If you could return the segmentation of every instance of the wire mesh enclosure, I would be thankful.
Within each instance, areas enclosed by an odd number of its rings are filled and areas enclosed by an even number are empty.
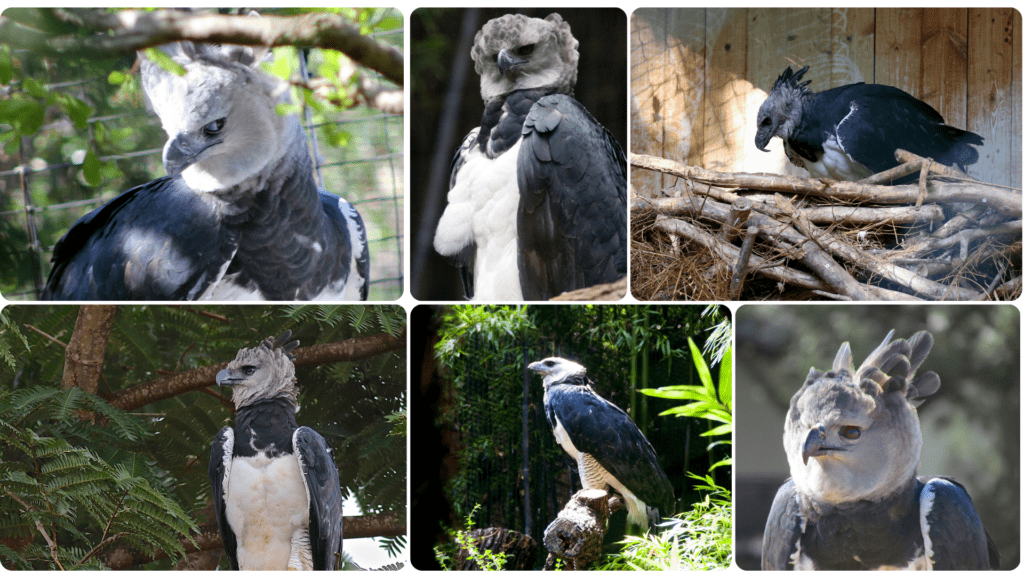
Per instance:
[[[731,484],[728,466],[711,469],[728,451],[705,436],[711,423],[699,418],[661,416],[662,412],[677,405],[674,401],[646,396],[637,389],[696,383],[698,379],[686,339],[692,336],[699,346],[710,339],[708,330],[721,319],[701,315],[704,306],[647,307],[641,306],[541,306],[515,310],[510,307],[471,306],[433,309],[422,306],[413,311],[412,327],[436,327],[438,336],[421,339],[430,343],[430,359],[424,358],[421,389],[414,380],[414,414],[434,415],[432,430],[422,424],[412,427],[412,482],[419,499],[431,502],[432,511],[413,515],[413,530],[429,543],[439,523],[447,529],[464,528],[469,517],[476,529],[493,527],[518,531],[542,541],[545,529],[582,486],[563,449],[557,445],[544,411],[544,391],[540,378],[526,367],[532,362],[556,355],[583,364],[599,395],[627,412],[655,449],[659,463],[674,487],[677,512],[688,508],[702,496],[692,489],[689,473],[714,476],[721,486]],[[412,561],[419,569],[428,569],[433,551],[415,550]],[[623,516],[613,520],[612,535],[625,529]],[[448,537],[438,534],[438,543]]]
[[[45,284],[55,243],[80,218],[129,189],[165,175],[160,156],[166,138],[155,115],[147,113],[133,57],[66,61],[27,50],[4,47],[0,59],[0,162],[0,291],[7,300],[37,300]],[[403,289],[404,189],[404,120],[400,110],[375,109],[356,96],[356,78],[381,79],[379,74],[341,56],[343,74],[347,65],[352,79],[330,106],[304,106],[300,114],[315,167],[315,179],[320,187],[349,201],[360,212],[367,229],[370,257],[369,300],[389,300],[400,298]],[[354,24],[377,43],[403,49],[403,15],[396,9],[351,10]],[[298,50],[288,47],[274,50],[273,59],[262,65],[268,71],[283,58],[290,59],[291,82],[316,83],[316,65],[324,58],[321,49]],[[38,130],[25,129],[21,106],[37,107]],[[290,14],[295,11],[260,10],[264,14]]]

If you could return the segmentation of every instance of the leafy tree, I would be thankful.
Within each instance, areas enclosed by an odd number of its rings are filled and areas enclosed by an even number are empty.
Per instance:
[[[342,195],[358,207],[369,229],[373,299],[392,299],[400,296],[399,270],[402,163],[402,14],[396,9],[264,9],[258,26],[241,15],[198,12],[134,10],[124,19],[119,9],[22,8],[6,10],[0,18],[0,138],[0,174],[6,187],[0,193],[0,257],[0,290],[6,296],[26,297],[42,287],[52,246],[80,217],[125,190],[162,176],[161,151],[165,137],[155,117],[146,115],[140,83],[133,71],[137,48],[158,55],[153,46],[180,39],[262,44],[269,35],[276,40],[272,60],[263,64],[264,70],[289,82],[293,106],[281,106],[280,113],[298,113],[315,138],[313,150],[320,186]]]
[[[295,352],[299,389],[299,422],[316,428],[333,446],[345,497],[358,503],[365,516],[346,518],[346,537],[384,536],[381,546],[394,556],[405,544],[405,312],[399,306],[130,306],[7,306],[0,316],[0,349],[11,349],[10,370],[0,371],[0,511],[0,556],[6,566],[24,569],[85,567],[168,569],[174,565],[213,569],[221,556],[193,552],[220,551],[221,545],[212,513],[207,466],[210,442],[219,428],[231,422],[230,397],[210,388],[215,373],[241,349],[290,328],[301,344]],[[94,334],[98,323],[87,326],[82,318],[109,308],[107,335],[94,350],[77,348],[82,333]],[[98,350],[100,366],[80,361]],[[94,388],[80,377],[95,367]],[[77,378],[77,386],[61,385]]]
[[[627,411],[645,430],[682,502],[688,505],[702,498],[689,488],[688,472],[727,478],[724,469],[710,470],[716,457],[708,453],[709,439],[700,436],[699,419],[682,418],[642,418],[673,407],[672,401],[651,398],[651,407],[643,408],[645,396],[634,394],[639,388],[698,382],[686,337],[702,344],[708,340],[708,330],[722,319],[721,314],[702,316],[703,306],[620,306],[580,305],[576,306],[470,306],[446,308],[441,321],[435,350],[440,376],[450,383],[445,392],[451,411],[441,411],[437,418],[457,431],[454,448],[461,463],[448,488],[455,516],[464,518],[477,503],[483,504],[478,516],[480,524],[527,531],[537,538],[579,484],[568,472],[564,454],[555,443],[543,413],[540,386],[524,369],[527,363],[553,355],[568,357],[585,365],[600,394]]]

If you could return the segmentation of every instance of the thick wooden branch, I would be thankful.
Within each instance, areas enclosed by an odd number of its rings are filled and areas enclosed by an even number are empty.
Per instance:
[[[624,277],[612,283],[598,285],[567,292],[551,298],[551,301],[616,301],[621,300],[625,297],[627,290],[627,279]]]
[[[634,166],[677,176],[699,184],[737,189],[746,188],[790,194],[798,194],[826,198],[835,201],[854,203],[866,202],[889,205],[898,204],[914,204],[920,195],[918,185],[897,185],[893,186],[867,185],[857,182],[842,182],[825,179],[802,178],[775,174],[724,173],[686,165],[663,158],[646,155],[630,154],[630,163]],[[962,182],[928,181],[927,201],[940,204],[961,202],[985,205],[1005,216],[1020,216],[1022,203],[1020,192],[1005,188],[972,181]]]
[[[121,390],[107,399],[112,406],[127,411],[134,410],[149,403],[216,384],[216,374],[227,366],[228,361],[219,364],[191,370],[162,377]],[[405,350],[405,337],[397,338],[384,334],[322,344],[296,349],[294,353],[296,357],[295,366],[326,364],[332,362],[360,360],[396,350]]]
[[[355,516],[345,516],[343,522],[343,539],[375,537],[394,537],[406,534],[405,524],[398,513],[384,513],[386,514]],[[140,551],[129,545],[125,544],[103,555],[103,562],[108,568],[116,570],[129,569],[167,558],[168,554],[163,550],[148,552]],[[187,554],[202,551],[221,550],[223,545],[218,528],[214,525],[202,525],[198,534],[193,537],[194,543],[185,539],[180,542]]]
[[[129,55],[135,51],[179,40],[270,47],[281,46],[314,47],[337,50],[361,65],[374,70],[400,86],[404,85],[404,58],[400,49],[372,40],[339,14],[313,13],[296,16],[263,16],[259,18],[168,10],[153,11],[129,10],[109,12],[103,9],[82,8],[50,9],[22,8],[6,10],[0,25],[0,35],[14,47],[27,49],[49,56],[73,55],[97,58]],[[75,28],[65,34],[55,36],[34,29],[42,23],[47,23],[50,30],[55,19]],[[52,11],[52,16],[40,12]]]

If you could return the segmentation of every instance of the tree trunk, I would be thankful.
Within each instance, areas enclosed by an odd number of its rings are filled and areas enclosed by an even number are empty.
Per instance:
[[[62,388],[66,389],[76,387],[92,394],[97,394],[99,380],[103,367],[104,357],[116,308],[112,305],[86,305],[80,307],[73,334],[66,349]]]
[[[571,570],[581,570],[588,564],[599,557],[607,528],[610,515],[621,506],[621,500],[610,496],[605,490],[581,490],[574,494],[555,520],[545,529],[544,544],[549,553],[544,570],[553,569],[555,559],[560,558],[566,562],[565,568]]]

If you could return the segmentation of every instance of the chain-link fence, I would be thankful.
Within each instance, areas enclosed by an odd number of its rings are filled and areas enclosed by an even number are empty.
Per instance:
[[[0,104],[19,101],[17,96],[31,94],[50,105],[41,108],[41,128],[27,137],[9,124],[0,124],[0,261],[0,291],[9,300],[36,300],[45,284],[54,245],[79,218],[129,189],[165,175],[160,158],[165,137],[157,117],[146,112],[136,76],[115,77],[117,70],[127,70],[131,64],[126,59],[97,62],[90,68],[69,67],[26,51],[12,50],[7,54],[22,73],[21,79],[0,86]],[[367,227],[370,255],[369,300],[395,300],[403,293],[404,127],[403,114],[390,114],[359,104],[315,122],[307,106],[303,120],[321,187],[348,200],[359,210]],[[64,95],[83,102],[93,109],[82,128],[61,103]],[[401,47],[404,32],[400,27],[372,35],[376,41]],[[95,187],[86,182],[85,171],[90,162],[93,170],[98,166],[99,182]],[[93,149],[98,165],[87,155]]]

